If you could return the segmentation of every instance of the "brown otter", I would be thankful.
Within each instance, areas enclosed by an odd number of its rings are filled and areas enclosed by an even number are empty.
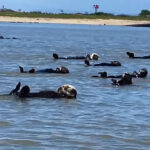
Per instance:
[[[36,97],[43,98],[76,98],[77,94],[77,92],[75,88],[76,87],[71,86],[73,85],[66,84],[62,86],[56,91],[49,90],[47,91],[33,92],[35,93],[31,92],[30,93],[30,89],[28,85],[23,86],[21,90],[20,89],[21,85],[20,81],[16,86],[16,88],[12,90],[9,94],[10,95],[14,95],[19,97],[20,98],[32,98]]]
[[[60,67],[55,69],[56,70],[49,68],[40,70],[36,70],[33,68],[28,71],[24,71],[23,67],[21,66],[19,66],[20,72],[23,73],[53,73],[64,74],[69,73],[69,72],[68,68],[67,68],[63,66]]]
[[[132,52],[126,52],[126,54],[130,57],[128,58],[141,59],[150,59],[150,55],[144,56],[134,56],[134,53]]]
[[[91,55],[89,54],[86,56],[74,56],[62,57],[58,57],[60,56],[56,53],[53,53],[53,58],[58,59],[86,59],[87,58],[91,60],[98,60],[99,56],[97,53],[92,53]]]
[[[113,84],[112,82],[113,85],[119,85],[117,86],[124,85],[128,85],[132,84],[132,78],[130,74],[128,73],[124,73],[121,78],[121,79],[118,80],[112,79]]]
[[[91,65],[89,61],[89,59],[85,59],[84,63],[88,66],[112,66],[116,67],[121,66],[121,63],[118,61],[112,61],[108,63],[103,63],[95,64]]]
[[[130,74],[131,76],[131,77],[135,78],[133,77],[138,78],[143,78],[147,77],[148,72],[146,68],[143,68],[139,70],[139,72],[134,71],[134,72]],[[103,71],[105,72],[101,72],[97,73],[101,75],[95,75],[91,77],[97,77],[100,78],[98,77],[103,78],[120,78],[123,76],[121,75],[109,75],[108,77],[107,72]]]
[[[9,38],[5,37],[1,35],[0,34],[0,39],[19,39],[15,37]]]
[[[108,77],[107,72],[103,71],[105,72],[101,72],[97,73],[100,75],[95,75],[91,77],[105,78],[121,78],[123,76],[121,75],[109,75]]]

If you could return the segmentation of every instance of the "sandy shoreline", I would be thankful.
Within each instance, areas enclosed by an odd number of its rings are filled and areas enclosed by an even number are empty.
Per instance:
[[[79,24],[96,25],[105,25],[103,24],[108,25],[133,25],[137,24],[135,25],[142,24],[150,24],[150,21],[140,21],[126,20],[110,19],[105,20],[103,19],[64,19],[48,18],[36,18],[16,17],[0,16],[0,22],[8,22],[25,23],[50,23],[67,24]]]

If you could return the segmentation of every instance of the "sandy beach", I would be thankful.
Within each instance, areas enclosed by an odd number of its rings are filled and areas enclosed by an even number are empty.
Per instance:
[[[35,18],[19,17],[14,17],[4,16],[0,16],[0,22],[8,22],[25,23],[50,23],[67,24],[79,24],[96,25],[126,25],[143,24],[150,24],[150,21],[142,21],[126,20],[110,19],[105,20],[103,19],[64,19],[48,18]]]

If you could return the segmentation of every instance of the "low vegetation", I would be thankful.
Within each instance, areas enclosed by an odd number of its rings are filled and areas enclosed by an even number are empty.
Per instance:
[[[99,12],[91,14],[80,14],[82,13],[72,14],[61,13],[59,14],[48,13],[44,13],[37,11],[39,12],[20,12],[9,10],[4,10],[6,11],[2,10],[4,11],[1,10],[0,12],[0,16],[5,16],[18,17],[22,17],[39,18],[58,18],[71,19],[75,18],[73,19],[117,19],[134,20],[150,20],[150,11],[146,10],[142,10],[140,14],[137,16],[123,15],[125,14],[116,15],[108,13]]]

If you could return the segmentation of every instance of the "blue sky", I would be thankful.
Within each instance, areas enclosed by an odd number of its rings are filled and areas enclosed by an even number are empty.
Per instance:
[[[63,12],[72,12],[70,13],[79,12],[94,12],[93,6],[94,4],[98,4],[100,6],[99,11],[112,13],[117,14],[139,14],[142,9],[146,9],[150,10],[150,0],[0,0],[0,8],[3,5],[7,8],[18,10],[19,9],[26,11],[37,11],[56,12],[60,12],[61,9],[65,11]]]

